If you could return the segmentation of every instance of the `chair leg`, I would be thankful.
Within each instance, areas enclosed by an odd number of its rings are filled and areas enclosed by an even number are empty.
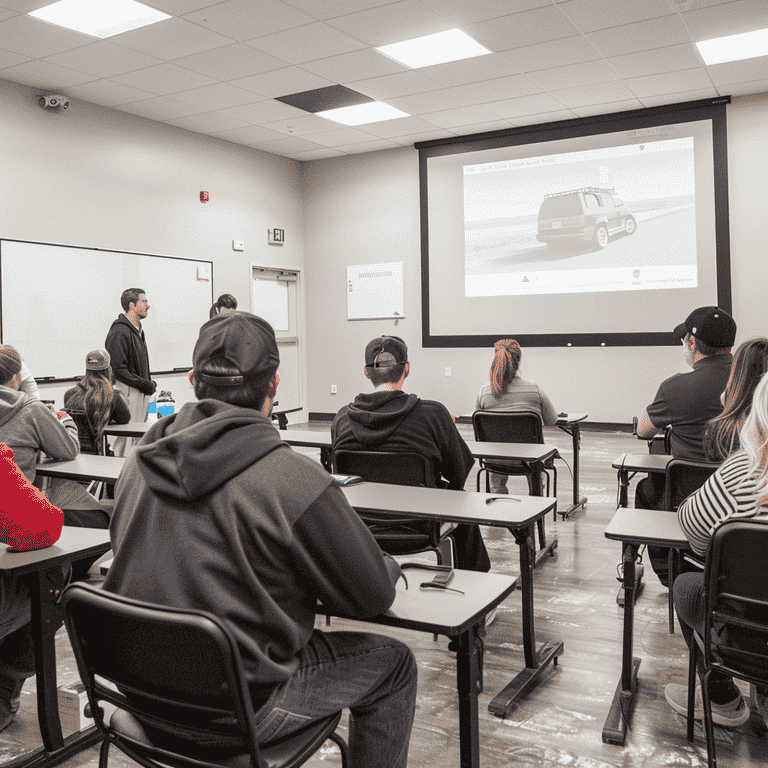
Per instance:
[[[351,758],[348,743],[334,731],[329,737],[339,748],[341,755],[341,762],[342,768],[348,768],[351,764]]]
[[[446,536],[438,545],[436,549],[438,564],[447,565],[453,568],[455,561],[453,545],[453,540],[451,536]]]
[[[105,738],[101,744],[99,762],[99,768],[107,768],[108,756],[109,749],[110,743],[109,739]]]
[[[693,742],[695,719],[694,721],[695,694],[697,671],[698,644],[694,636],[694,640],[689,650],[688,690],[687,725],[687,739]]]
[[[716,760],[714,730],[711,708],[711,703],[708,692],[708,682],[711,670],[705,674],[701,685],[701,689],[703,705],[703,719],[705,729],[709,768],[716,768]]]
[[[674,611],[674,607],[673,588],[674,582],[678,574],[678,563],[677,550],[670,548],[668,555],[668,581],[669,585],[668,598],[668,612],[669,634],[675,634]]]

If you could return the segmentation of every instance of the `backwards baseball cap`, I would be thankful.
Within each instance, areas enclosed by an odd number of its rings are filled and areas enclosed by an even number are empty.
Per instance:
[[[279,366],[279,354],[274,332],[270,324],[262,318],[246,312],[231,311],[217,315],[202,326],[193,353],[193,367],[195,378],[217,387],[237,387],[248,381],[258,380],[270,376],[276,372]],[[215,362],[224,363],[238,372],[232,375],[221,375],[209,370],[209,364]]]
[[[394,336],[382,336],[371,341],[367,346],[365,352],[365,363],[367,368],[385,368],[400,364],[407,362],[407,357],[408,353],[407,346],[401,338]]]
[[[88,353],[86,357],[86,370],[105,370],[110,366],[111,360],[109,353],[103,349],[97,349]]]
[[[727,312],[716,306],[704,306],[696,309],[686,318],[685,322],[674,329],[674,333],[682,339],[688,334],[710,346],[718,348],[724,348],[731,347],[735,340],[737,326],[734,320]]]

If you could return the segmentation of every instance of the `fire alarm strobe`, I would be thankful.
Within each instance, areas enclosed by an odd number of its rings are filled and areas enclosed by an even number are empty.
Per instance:
[[[209,193],[206,191],[201,191],[200,194],[200,201],[204,203],[209,201]]]

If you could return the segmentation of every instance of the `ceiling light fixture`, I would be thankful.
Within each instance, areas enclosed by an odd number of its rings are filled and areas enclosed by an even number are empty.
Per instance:
[[[381,53],[411,68],[419,68],[468,58],[490,54],[490,50],[481,45],[458,28],[376,48]]]
[[[710,65],[759,57],[768,55],[768,28],[755,31],[727,36],[698,42],[696,44],[706,65]]]
[[[103,39],[167,19],[171,16],[134,0],[61,0],[32,12],[28,15],[50,23]]]
[[[409,114],[384,103],[376,101],[369,103],[318,112],[315,115],[349,126],[353,126],[410,116]]]

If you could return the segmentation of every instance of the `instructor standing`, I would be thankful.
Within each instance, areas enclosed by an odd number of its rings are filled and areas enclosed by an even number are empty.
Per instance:
[[[144,334],[140,321],[146,318],[150,307],[144,290],[140,288],[129,288],[122,293],[121,304],[124,311],[112,324],[105,340],[105,348],[110,354],[116,389],[123,393],[128,403],[132,421],[146,421],[149,402],[149,398],[156,390],[156,383],[151,380],[148,353]],[[124,456],[126,452],[127,438],[116,438],[114,445],[115,456]]]

